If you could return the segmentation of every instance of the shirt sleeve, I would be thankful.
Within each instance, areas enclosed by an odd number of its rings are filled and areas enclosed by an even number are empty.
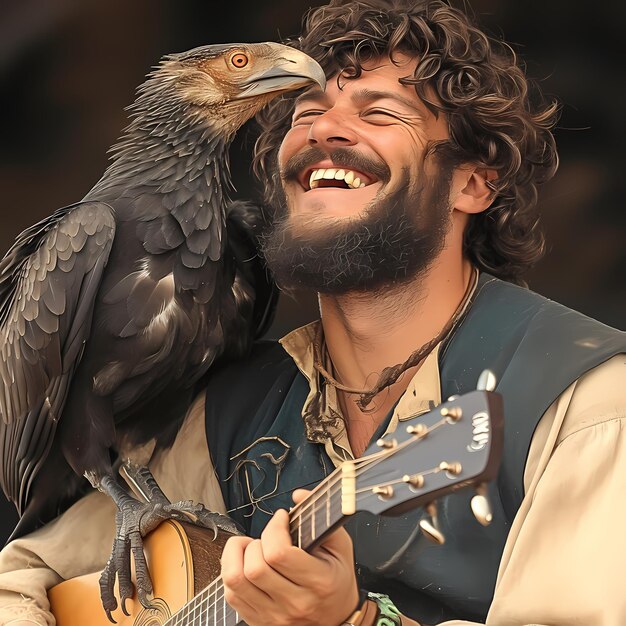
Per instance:
[[[557,399],[543,417],[533,438],[525,474],[525,498],[513,523],[503,555],[493,600],[486,624],[496,626],[570,626],[575,623],[593,626],[617,626],[626,623],[626,598],[622,579],[626,549],[626,400],[624,392],[626,377],[626,355],[618,355],[582,377]],[[455,620],[446,622],[444,626],[470,626],[473,622]]]
[[[112,501],[102,493],[93,492],[76,503],[61,516],[33,533],[9,543],[0,553],[0,625],[18,619],[27,619],[42,626],[53,626],[55,622],[50,610],[47,594],[48,589],[64,580],[101,570],[105,565],[111,550],[115,527],[115,507]],[[157,481],[167,496],[173,501],[188,499],[204,503],[208,509],[224,513],[225,507],[208,451],[204,426],[204,396],[202,393],[192,405],[172,447],[168,450],[154,455],[150,467]]]

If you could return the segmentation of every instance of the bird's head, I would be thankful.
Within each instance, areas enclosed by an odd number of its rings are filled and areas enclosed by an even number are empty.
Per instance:
[[[318,63],[302,52],[291,47],[273,42],[250,44],[224,44],[203,46],[183,53],[167,55],[140,91],[140,95],[149,96],[152,109],[158,111],[160,103],[153,96],[165,95],[163,89],[167,88],[167,97],[193,111],[194,116],[204,117],[212,124],[219,124],[225,134],[232,134],[261,108],[279,94],[315,83],[325,88],[325,75]]]

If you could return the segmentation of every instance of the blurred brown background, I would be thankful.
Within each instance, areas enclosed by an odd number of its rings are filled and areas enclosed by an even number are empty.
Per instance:
[[[107,164],[106,152],[127,122],[123,108],[133,101],[135,88],[162,55],[209,43],[271,40],[297,34],[303,11],[321,1],[285,0],[238,0],[234,2],[176,0],[4,0],[0,5],[0,257],[20,231],[58,208],[81,198],[100,176]],[[622,61],[626,4],[617,2],[575,3],[565,0],[472,0],[471,6],[489,32],[514,44],[533,78],[540,80],[546,93],[558,97],[564,107],[557,134],[562,164],[556,178],[542,190],[541,203],[550,251],[530,278],[531,288],[613,326],[626,328],[626,213],[623,204],[625,194],[626,78]],[[255,195],[248,161],[254,137],[249,128],[240,134],[232,149],[234,180],[241,198]],[[283,300],[271,334],[275,336],[315,316],[315,302],[310,297],[298,303]],[[12,509],[0,496],[0,538],[5,537],[15,521]]]

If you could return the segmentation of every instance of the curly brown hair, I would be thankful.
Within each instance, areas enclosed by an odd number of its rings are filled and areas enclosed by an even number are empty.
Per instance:
[[[320,62],[328,77],[340,74],[347,79],[359,77],[367,60],[387,56],[393,62],[395,52],[417,57],[418,63],[414,75],[400,80],[404,85],[414,85],[417,94],[436,116],[442,111],[447,118],[450,140],[431,145],[432,151],[456,164],[470,163],[496,170],[499,176],[493,183],[495,198],[488,210],[473,216],[465,233],[464,252],[477,267],[503,279],[521,283],[523,274],[544,254],[544,237],[538,225],[537,186],[553,177],[558,165],[556,146],[551,130],[557,120],[558,106],[556,102],[545,102],[536,85],[528,80],[514,50],[507,44],[488,36],[473,24],[469,16],[440,0],[350,0],[332,0],[328,5],[311,10],[305,18],[302,37],[288,42]],[[262,130],[255,146],[253,169],[264,187],[264,203],[274,207],[279,181],[277,155],[280,144],[289,127],[295,95],[285,95],[256,116]]]

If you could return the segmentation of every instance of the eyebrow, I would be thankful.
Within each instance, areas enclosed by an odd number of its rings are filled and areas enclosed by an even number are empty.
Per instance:
[[[319,102],[319,103],[329,100],[325,92],[318,88],[312,88],[302,94],[296,98],[294,105],[297,106],[303,103],[310,102]]]
[[[378,100],[387,99],[393,100],[413,110],[424,117],[425,112],[421,107],[412,100],[394,92],[378,91],[365,88],[351,93],[351,98],[358,107]],[[320,103],[328,103],[328,98],[326,93],[316,87],[299,96],[295,102],[295,107],[307,102]]]
[[[424,112],[420,106],[412,100],[401,95],[393,92],[380,91],[367,89],[363,89],[357,91],[352,94],[352,99],[357,105],[361,105],[375,101],[385,99],[393,100],[413,110],[423,116]]]

